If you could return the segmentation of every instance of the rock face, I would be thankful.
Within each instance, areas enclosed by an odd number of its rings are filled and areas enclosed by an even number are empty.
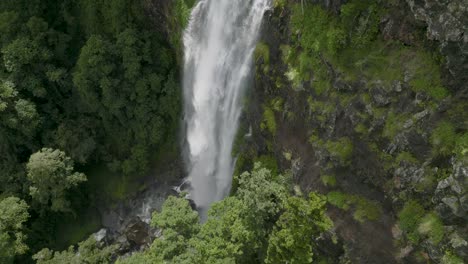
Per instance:
[[[427,37],[432,40],[436,40],[439,44],[441,52],[446,58],[447,62],[447,66],[450,72],[456,80],[456,84],[464,88],[468,87],[466,82],[468,79],[466,72],[468,71],[468,0],[406,0],[410,8],[416,19],[424,22],[427,26]]]
[[[434,200],[439,203],[437,208],[446,218],[461,217],[468,221],[468,166],[462,162],[453,159],[453,170],[451,175],[443,180],[439,181],[434,196]]]
[[[157,173],[159,177],[148,177],[145,181],[144,188],[138,193],[117,204],[104,204],[99,207],[101,218],[102,229],[94,235],[97,241],[104,244],[116,244],[118,247],[117,253],[120,255],[146,248],[151,244],[156,234],[156,230],[150,226],[151,218],[154,211],[160,210],[168,195],[177,195],[180,190],[180,186],[176,188],[182,181],[182,168],[180,160],[175,160],[170,163],[166,164]]]
[[[366,50],[361,58],[348,56],[350,70],[336,62],[337,58],[327,58],[326,51],[317,55],[317,59],[300,80],[293,79],[308,67],[300,30],[291,30],[290,19],[294,10],[277,8],[269,14],[261,41],[269,47],[269,63],[258,59],[254,92],[249,96],[251,101],[244,118],[244,127],[252,127],[252,137],[245,149],[258,155],[275,155],[281,170],[287,170],[302,191],[339,192],[355,195],[381,204],[382,214],[378,220],[360,223],[352,213],[354,207],[344,211],[331,206],[329,213],[334,222],[338,245],[330,245],[330,237],[321,242],[321,251],[331,253],[343,247],[338,263],[419,263],[423,261],[441,263],[447,251],[466,259],[467,240],[466,236],[467,204],[467,164],[463,154],[454,154],[453,148],[442,154],[443,144],[438,144],[437,131],[441,124],[450,123],[454,134],[442,140],[453,147],[460,136],[467,133],[468,92],[468,64],[467,60],[468,44],[468,0],[408,0],[376,1],[387,9],[378,20],[379,40],[384,39],[386,44],[378,47],[379,51]],[[420,203],[424,216],[435,216],[425,225],[437,225],[441,220],[438,231],[444,234],[437,243],[425,232],[423,223],[417,223],[412,231],[420,237],[412,238],[409,231],[400,227],[399,213],[409,200]],[[340,16],[342,5],[353,1],[306,1],[305,7],[316,4],[328,10],[327,15]],[[263,128],[265,107],[270,107],[275,112],[276,130],[273,134]],[[447,94],[437,95],[433,87],[439,76],[441,80],[439,85],[448,89]],[[427,81],[415,80],[419,75],[427,76],[437,74],[437,78]],[[385,64],[395,59],[391,66],[368,63],[375,57]],[[325,80],[317,80],[317,72],[328,75]],[[399,67],[402,71],[390,77],[392,69]],[[359,47],[349,46],[352,51],[359,52]],[[327,83],[319,92],[317,85]],[[416,63],[411,61],[415,56],[421,59]],[[423,70],[431,67],[437,69],[431,72]],[[299,13],[301,1],[295,0],[298,5]],[[309,49],[320,48],[321,43]]]

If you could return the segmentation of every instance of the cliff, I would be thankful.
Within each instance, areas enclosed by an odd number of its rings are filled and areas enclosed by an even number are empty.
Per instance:
[[[467,1],[411,1],[303,1],[276,0],[274,8],[266,17],[261,41],[255,52],[255,65],[254,88],[247,100],[240,135],[252,128],[252,135],[236,146],[238,157],[236,172],[241,172],[249,168],[252,160],[259,160],[280,171],[292,173],[296,185],[303,191],[318,191],[327,195],[330,205],[328,211],[336,226],[319,248],[324,260],[334,263],[459,263],[468,259],[467,225],[468,145],[468,87],[466,82],[468,66]]]

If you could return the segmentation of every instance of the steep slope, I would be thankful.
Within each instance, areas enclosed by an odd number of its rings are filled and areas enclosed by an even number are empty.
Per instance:
[[[335,223],[335,232],[344,244],[344,255],[335,257],[345,263],[424,263],[428,261],[438,262],[467,258],[467,195],[468,161],[467,157],[468,137],[468,124],[466,40],[466,1],[452,1],[447,5],[433,1],[355,1],[303,1],[275,1],[275,7],[265,23],[262,42],[257,46],[255,88],[249,97],[244,117],[244,133],[251,127],[254,135],[236,146],[239,154],[236,172],[242,172],[251,166],[251,160],[269,160],[272,168],[278,164],[280,170],[291,170],[297,184],[303,191],[319,191],[329,196],[329,213]]]

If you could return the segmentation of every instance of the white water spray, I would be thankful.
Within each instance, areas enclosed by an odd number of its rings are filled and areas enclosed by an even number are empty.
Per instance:
[[[238,123],[242,106],[241,100],[252,68],[252,58],[264,13],[269,8],[271,0],[201,0],[193,9],[188,27],[184,33],[184,45],[185,53],[184,76],[185,121],[186,127],[187,165],[191,187],[191,197],[204,214],[210,204],[221,199],[227,195],[230,191],[233,169],[233,160],[231,154],[233,142],[238,128]]]

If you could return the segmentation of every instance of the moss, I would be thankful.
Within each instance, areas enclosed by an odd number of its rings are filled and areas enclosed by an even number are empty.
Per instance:
[[[283,156],[287,161],[291,161],[292,159],[292,155],[291,151],[285,151],[283,152]]]
[[[368,128],[362,123],[358,123],[358,125],[356,125],[355,129],[354,129],[356,133],[358,133],[362,135],[363,135],[367,134],[368,130]]]
[[[433,172],[426,169],[425,174],[417,183],[415,186],[415,190],[418,192],[429,192],[433,191],[436,186],[437,182],[437,179]]]
[[[283,98],[279,97],[275,97],[277,98],[272,99],[270,103],[272,109],[277,112],[283,112],[283,108],[284,102]]]
[[[350,208],[349,206],[349,202],[348,197],[346,194],[339,192],[329,192],[327,195],[327,202],[339,208],[344,210],[348,210]]]
[[[287,2],[285,1],[287,0],[274,0],[274,8],[281,8],[281,9],[285,7]]]
[[[341,22],[349,35],[350,35],[350,45],[356,47],[365,47],[377,37],[379,22],[382,11],[379,7],[379,4],[371,0],[353,0],[355,1],[350,1],[341,7]]]
[[[288,67],[288,71],[286,72],[285,73],[286,78],[291,82],[293,87],[292,88],[297,91],[298,90],[303,90],[302,83],[298,69],[289,64]]]
[[[331,26],[336,24],[336,18],[330,14],[318,5],[308,5],[303,7],[299,4],[295,4],[292,9],[290,26],[293,32],[298,34],[296,39],[305,50],[309,52],[317,52],[326,50],[329,43],[327,33]]]
[[[464,263],[463,259],[452,252],[447,250],[442,258],[441,264],[462,264]]]
[[[445,121],[441,121],[433,131],[431,137],[431,142],[433,149],[433,153],[437,155],[441,155],[446,156],[452,154],[455,147],[456,134],[455,127],[450,122],[443,120]]]
[[[432,243],[436,245],[440,243],[442,240],[444,236],[444,226],[442,221],[436,213],[432,212],[427,214],[422,218],[418,228],[418,232],[423,235],[427,235]]]
[[[448,91],[442,86],[440,68],[439,64],[430,53],[420,50],[416,51],[418,52],[414,52],[412,59],[409,60],[407,64],[410,70],[414,74],[411,78],[409,83],[413,91],[418,92],[424,92],[436,100],[440,100],[448,96]]]
[[[453,153],[458,157],[461,159],[468,159],[468,133],[465,133],[457,137],[455,144],[455,147]]]
[[[371,221],[375,221],[380,218],[382,213],[382,209],[380,205],[376,201],[372,201],[358,195],[352,195],[339,192],[330,192],[327,196],[329,203],[341,209],[345,210],[349,210],[351,205],[353,205],[355,209],[353,214],[353,218],[357,221],[361,223],[365,222],[367,220]]]
[[[254,52],[255,61],[258,62],[259,60],[263,60],[264,64],[268,65],[270,62],[270,51],[268,45],[263,42],[259,42],[256,47],[255,51]]]
[[[393,139],[402,129],[403,124],[404,124],[407,119],[407,116],[403,114],[395,114],[394,112],[390,112],[386,120],[384,129],[382,135],[388,139]]]
[[[344,137],[342,138],[341,138],[336,141],[332,141],[330,140],[326,142],[325,147],[327,149],[331,156],[339,160],[340,164],[344,166],[349,164],[352,156],[353,150],[353,146],[352,142],[349,138],[345,137]]]
[[[314,146],[316,147],[319,146],[321,147],[323,144],[323,140],[319,138],[317,134],[314,132],[309,138],[309,143]]]
[[[415,164],[416,163],[418,163],[418,160],[410,153],[405,151],[400,153],[399,153],[395,160],[396,162],[396,167],[398,167],[402,161],[403,161]]]
[[[274,112],[270,107],[264,106],[263,121],[261,124],[261,128],[262,130],[267,129],[274,137],[276,134],[276,132],[277,126]]]
[[[309,96],[307,100],[310,110],[314,115],[312,116],[322,123],[326,121],[328,117],[335,109],[333,105],[329,103],[316,100],[311,96]]]
[[[336,180],[335,176],[331,175],[322,175],[320,178],[322,182],[325,186],[332,187],[334,187],[336,184]]]
[[[420,238],[418,230],[419,225],[420,221],[425,214],[425,210],[418,202],[414,200],[410,200],[404,205],[403,209],[399,212],[398,217],[398,222],[401,229],[407,236],[410,241],[414,243],[418,242]]]
[[[379,219],[382,213],[382,209],[380,205],[375,201],[371,201],[359,196],[354,196],[350,198],[352,199],[356,207],[353,217],[356,220],[362,223],[366,220],[375,221]]]
[[[262,155],[256,158],[255,157],[254,163],[258,162],[262,163],[263,167],[268,169],[271,171],[272,175],[278,175],[279,173],[277,161],[275,157],[271,155]]]
[[[289,64],[291,62],[293,55],[293,51],[289,45],[283,45],[285,44],[281,45],[280,44],[280,48],[282,56],[282,62],[285,64]]]

